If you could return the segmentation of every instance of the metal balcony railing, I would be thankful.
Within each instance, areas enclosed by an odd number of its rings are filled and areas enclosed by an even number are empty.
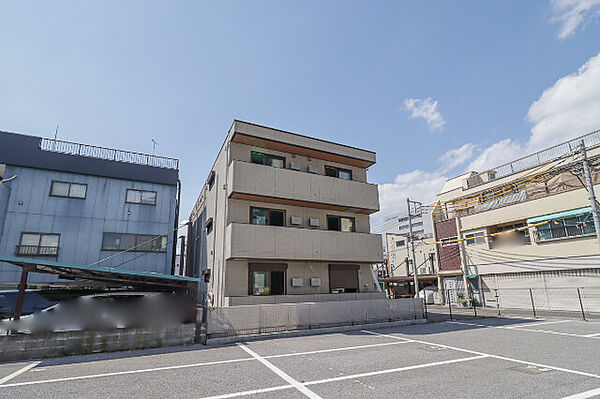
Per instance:
[[[169,169],[178,169],[179,163],[178,159],[128,151],[100,147],[84,144],[46,138],[42,138],[40,142],[40,150],[65,154],[81,156],[136,164],[140,165],[164,168]]]
[[[516,173],[571,154],[580,144],[582,139],[587,149],[600,145],[600,129],[586,134],[562,143],[537,152],[516,160],[482,172],[478,173],[477,176],[482,176],[490,174],[496,179]],[[485,183],[487,179],[482,179],[477,183],[471,185],[470,188]],[[471,180],[475,182],[476,178]]]
[[[16,254],[20,256],[57,256],[59,248],[55,246],[48,246],[26,245],[16,245]]]

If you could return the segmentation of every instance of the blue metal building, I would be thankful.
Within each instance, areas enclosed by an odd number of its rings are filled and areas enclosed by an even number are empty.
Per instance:
[[[0,255],[39,259],[83,265],[114,268],[119,270],[173,274],[179,201],[178,159],[168,158],[0,131],[0,196]],[[21,272],[19,267],[0,262],[0,285],[13,286],[19,283]],[[56,275],[33,273],[29,275],[29,285],[66,285],[74,283]]]

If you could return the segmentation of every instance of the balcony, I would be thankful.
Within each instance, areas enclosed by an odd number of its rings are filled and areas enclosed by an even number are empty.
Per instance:
[[[351,211],[368,214],[374,213],[379,210],[378,190],[377,185],[287,169],[278,168],[235,160],[229,165],[229,174],[231,183],[228,188],[228,195],[233,198],[250,199],[301,206],[305,206],[343,211]]]
[[[226,259],[256,259],[279,260],[316,261],[347,262],[352,263],[377,263],[382,261],[382,248],[380,234],[356,233],[309,229],[286,227],[231,223],[226,228]]]
[[[16,256],[51,256],[55,257],[58,256],[58,247],[54,246],[49,246],[27,245],[16,245]]]

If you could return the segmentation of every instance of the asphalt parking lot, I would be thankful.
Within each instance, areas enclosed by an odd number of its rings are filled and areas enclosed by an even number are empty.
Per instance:
[[[150,350],[49,359],[0,365],[0,398],[66,398],[71,397],[104,398],[162,397],[227,398],[245,397],[258,398],[276,397],[283,398],[399,398],[464,398],[468,397],[513,398],[584,398],[600,396],[600,323],[569,320],[533,320],[510,318],[488,318],[319,335],[269,339],[218,347],[165,348]]]

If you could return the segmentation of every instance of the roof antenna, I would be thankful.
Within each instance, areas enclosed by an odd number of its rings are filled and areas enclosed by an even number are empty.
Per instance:
[[[153,144],[153,152],[152,154],[154,157],[155,153],[155,148],[157,144],[158,146],[158,142],[153,139],[151,139]]]
[[[54,150],[56,150],[56,145],[58,132],[59,126],[57,123],[55,131],[54,141],[53,146],[54,144]]]

